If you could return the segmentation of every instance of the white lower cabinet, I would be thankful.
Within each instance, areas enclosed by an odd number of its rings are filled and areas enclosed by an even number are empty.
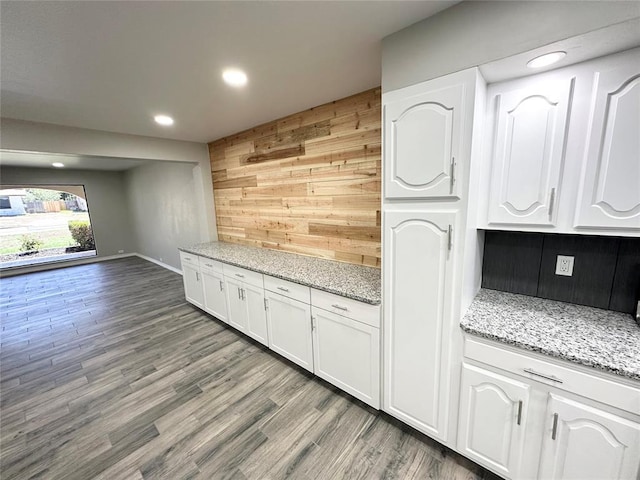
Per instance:
[[[204,308],[204,292],[200,270],[197,257],[192,255],[188,255],[181,252],[180,256],[183,275],[183,281],[185,292],[185,299],[199,308]]]
[[[492,466],[494,471],[508,478],[518,478],[525,438],[524,431],[529,403],[529,385],[471,365],[463,364],[461,384],[460,405],[457,444],[458,450],[466,456],[484,465]]]
[[[311,308],[309,304],[266,290],[267,311],[269,338],[269,348],[302,367],[313,372],[313,352],[311,330]]]
[[[255,285],[262,282],[262,275],[257,273],[235,267],[228,268],[225,264],[225,270],[224,274],[228,309],[228,323],[232,326],[263,344],[268,345],[268,338],[265,300],[263,287]]]
[[[380,332],[379,328],[318,308],[312,307],[313,329],[313,343],[314,365],[315,374],[375,408],[380,408]]]
[[[204,310],[221,320],[228,323],[227,314],[227,304],[224,286],[224,278],[222,273],[219,273],[212,270],[202,269],[201,272],[202,283],[204,291],[204,296],[203,300],[204,306]]]
[[[637,479],[640,474],[640,424],[625,419],[600,409],[591,407],[555,394],[550,394],[546,414],[547,418],[538,478],[552,480],[550,479],[600,480]]]
[[[448,383],[450,377],[448,353],[449,338],[446,334],[451,318],[453,264],[451,252],[456,215],[454,212],[438,212],[419,210],[386,210],[384,214],[384,290],[385,294],[384,311],[384,411],[438,440],[446,441],[449,410]]]
[[[465,342],[465,355],[469,360],[486,363],[489,368],[463,363],[462,371],[457,446],[459,452],[507,479],[571,480],[637,480],[640,476],[640,388],[628,383],[593,375],[586,371],[549,362],[537,356],[512,351],[499,346],[467,338]],[[499,367],[506,375],[495,372]]]

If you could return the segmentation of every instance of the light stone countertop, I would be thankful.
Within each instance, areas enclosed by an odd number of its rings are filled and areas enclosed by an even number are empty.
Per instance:
[[[631,315],[622,313],[539,298],[485,289],[481,288],[461,322],[461,327],[465,332],[584,365],[640,381],[640,328]]]
[[[181,248],[179,250],[244,268],[332,293],[363,302],[376,305],[381,303],[381,273],[379,269],[279,251],[277,250],[240,245],[223,242],[210,242]]]

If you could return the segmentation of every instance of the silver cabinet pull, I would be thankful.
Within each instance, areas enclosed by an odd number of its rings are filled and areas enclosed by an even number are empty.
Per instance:
[[[236,276],[240,278],[244,278],[245,276],[243,274],[235,273],[235,277]]]
[[[523,402],[521,399],[518,403],[517,423],[517,425],[521,425],[522,411],[523,406]]]
[[[241,299],[244,300],[245,300],[246,296],[245,298],[245,289],[243,288],[241,288]]]
[[[523,371],[532,375],[552,381],[558,383],[562,384],[564,381],[552,375],[549,375],[537,372],[532,369],[528,368],[524,368]]]
[[[550,220],[551,220],[553,213],[553,211],[555,200],[556,187],[551,189],[549,204],[548,216]]]
[[[199,272],[196,272],[196,279],[199,283],[200,279]]]
[[[224,286],[222,281],[220,279],[219,283],[220,287],[220,291],[223,291],[224,290]]]
[[[448,242],[447,247],[448,245],[448,250],[451,251],[453,244],[453,230],[451,225],[449,225],[448,228]]]
[[[552,440],[556,440],[557,434],[558,418],[558,414],[556,413],[554,413],[553,421],[552,436],[551,435]]]
[[[311,318],[311,327],[312,331],[314,331],[316,327],[315,324],[315,318],[313,315]]]
[[[285,292],[289,292],[289,289],[281,286],[278,286],[277,289]]]
[[[241,291],[239,287],[237,287],[238,293],[238,297],[241,301],[242,300]]]
[[[264,305],[265,311],[268,310],[268,301],[265,297],[264,301]]]
[[[450,165],[450,193],[453,193],[453,190],[456,179],[455,178],[455,157],[452,157]]]
[[[336,304],[332,304],[332,307],[343,311],[348,311],[348,308],[340,306],[341,305]]]

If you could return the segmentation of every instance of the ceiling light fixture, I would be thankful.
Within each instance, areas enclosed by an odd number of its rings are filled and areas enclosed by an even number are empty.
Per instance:
[[[531,60],[527,63],[527,67],[534,69],[543,67],[551,65],[559,61],[566,56],[566,52],[562,51],[556,51],[539,56]]]
[[[229,85],[233,87],[241,87],[247,84],[248,79],[246,74],[242,71],[237,69],[227,69],[223,71],[222,77],[224,81]]]
[[[170,116],[164,115],[156,115],[154,118],[155,122],[161,125],[166,126],[170,126],[174,124],[174,120]]]
[[[64,166],[64,164],[60,162],[56,162],[52,163],[52,166],[56,168],[63,168]]]

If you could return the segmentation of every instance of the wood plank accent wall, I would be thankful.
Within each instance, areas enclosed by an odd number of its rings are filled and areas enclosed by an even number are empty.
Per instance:
[[[371,266],[381,266],[381,89],[377,88],[295,114],[210,143],[209,147],[219,240],[292,252]]]

